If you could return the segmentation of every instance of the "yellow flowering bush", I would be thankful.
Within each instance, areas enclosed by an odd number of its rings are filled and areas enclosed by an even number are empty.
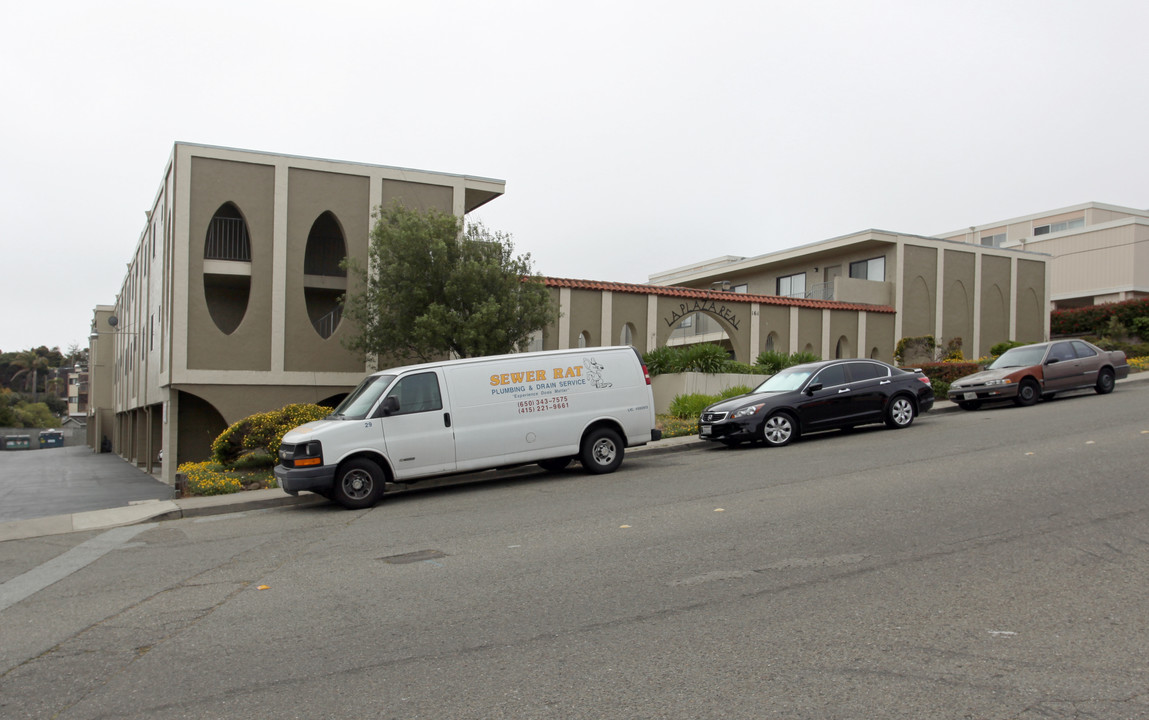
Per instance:
[[[208,462],[188,462],[178,466],[177,471],[186,477],[185,492],[190,495],[218,495],[234,493],[243,490],[243,485],[236,475],[221,471],[219,464]]]
[[[177,472],[185,476],[184,494],[200,496],[230,494],[249,489],[274,488],[277,484],[272,472],[267,467],[240,469],[233,467],[226,467],[213,461],[183,463],[178,466]]]
[[[332,408],[311,404],[290,404],[280,409],[251,415],[233,424],[217,437],[212,445],[212,459],[223,465],[233,465],[241,456],[262,450],[273,464],[280,443],[287,432],[300,425],[321,419],[331,413]]]
[[[1134,357],[1127,360],[1131,370],[1136,371],[1142,371],[1149,370],[1149,356],[1142,356],[1138,357]]]

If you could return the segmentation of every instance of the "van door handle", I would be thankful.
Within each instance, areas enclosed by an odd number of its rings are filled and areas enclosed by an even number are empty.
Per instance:
[[[451,427],[451,418],[449,412],[445,412],[443,416],[444,422],[444,427]]]
[[[845,393],[850,391],[850,388],[843,388],[845,389],[840,389],[836,392],[838,392],[838,394]]]

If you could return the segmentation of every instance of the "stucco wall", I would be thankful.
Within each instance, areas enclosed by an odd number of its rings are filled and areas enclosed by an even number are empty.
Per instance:
[[[268,165],[192,157],[191,173],[188,262],[187,365],[188,369],[255,370],[270,370],[271,360],[273,239],[274,225],[274,168]],[[230,335],[221,331],[209,313],[205,296],[204,269],[205,243],[210,221],[219,208],[230,201],[239,209],[247,225],[251,247],[250,288],[241,323]]]
[[[904,248],[904,267],[902,273],[902,328],[901,333],[904,338],[935,334],[935,313],[937,294],[937,249],[915,246],[906,244]]]

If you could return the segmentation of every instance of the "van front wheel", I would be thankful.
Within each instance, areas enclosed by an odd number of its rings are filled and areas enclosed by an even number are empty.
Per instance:
[[[361,509],[373,506],[383,495],[385,479],[383,472],[375,462],[362,458],[349,460],[338,468],[332,494],[335,501],[349,509]]]
[[[584,469],[588,472],[594,474],[610,473],[617,469],[623,460],[624,448],[621,438],[614,430],[607,428],[599,428],[587,434],[583,440],[579,457]]]

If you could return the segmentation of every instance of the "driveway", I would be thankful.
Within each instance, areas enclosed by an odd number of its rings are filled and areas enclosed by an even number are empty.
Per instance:
[[[122,507],[133,501],[174,498],[174,488],[163,483],[114,454],[94,454],[89,448],[81,446],[17,451],[0,451],[0,522],[29,519],[83,511]]]

